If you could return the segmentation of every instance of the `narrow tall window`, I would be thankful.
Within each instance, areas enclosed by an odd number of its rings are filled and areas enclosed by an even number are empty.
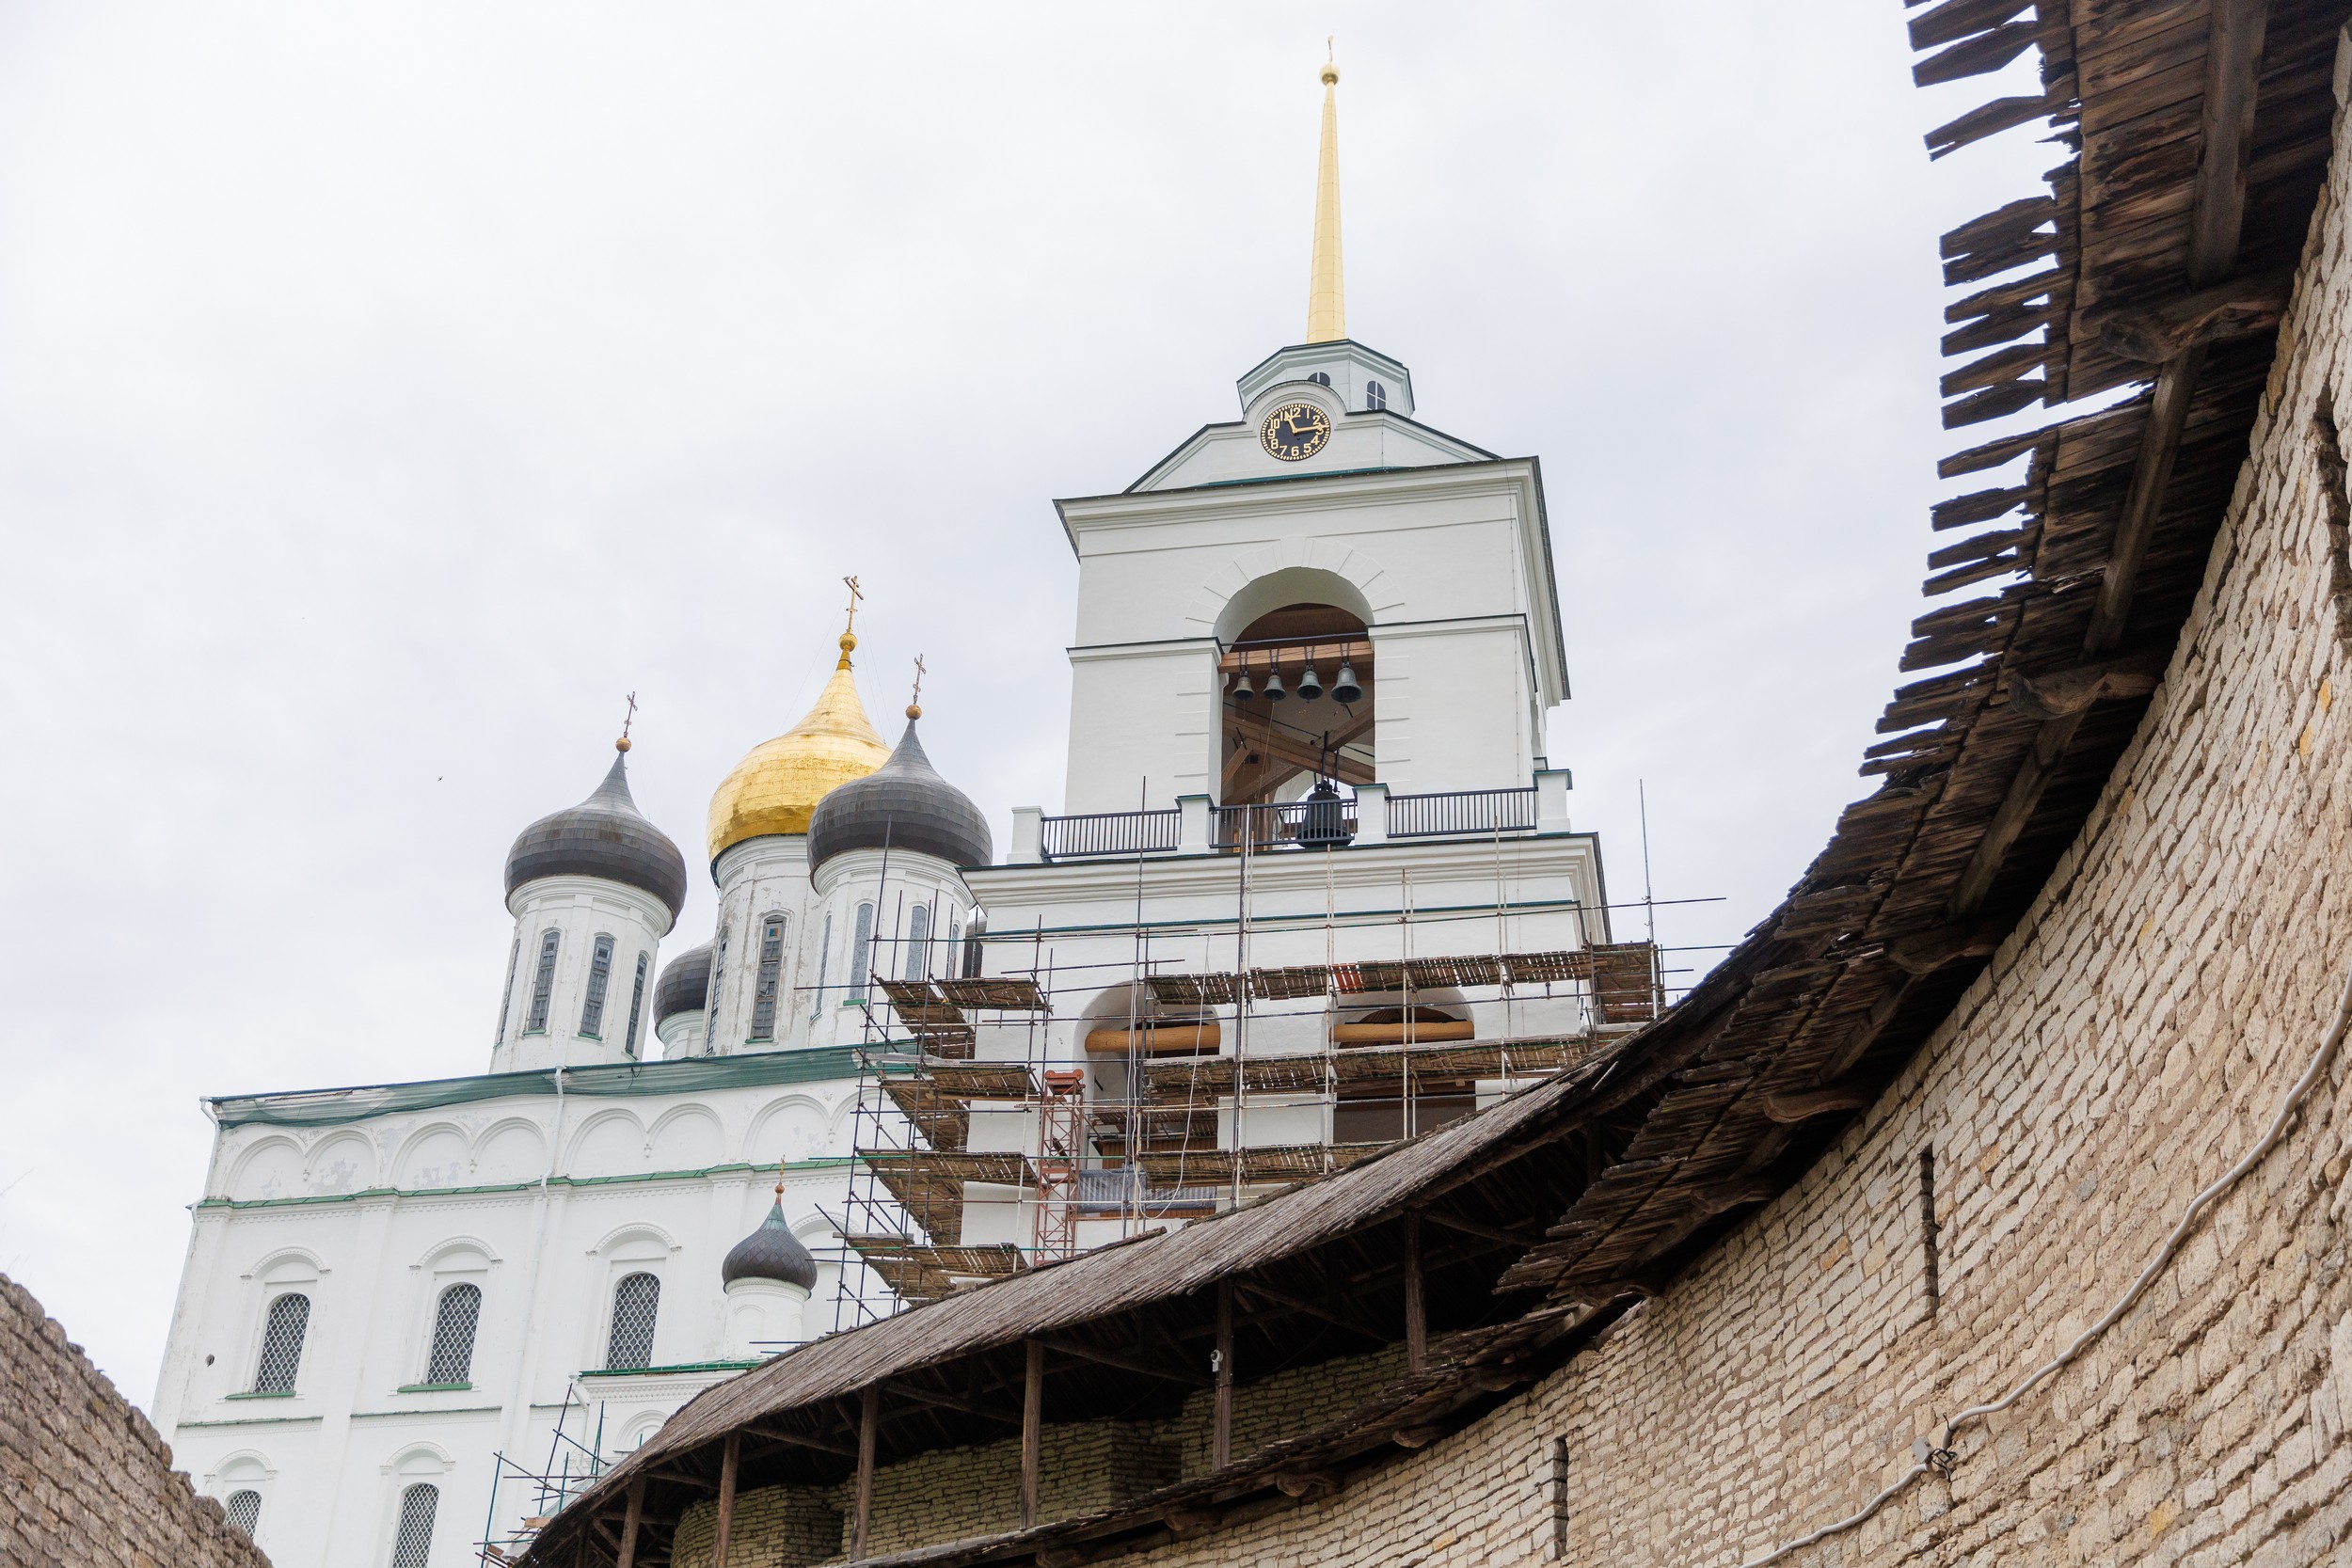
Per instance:
[[[595,941],[586,1001],[583,1006],[579,1033],[586,1037],[600,1038],[605,1004],[609,988],[614,942],[610,935],[599,934]]]
[[[867,978],[870,955],[869,951],[874,932],[875,906],[869,902],[858,905],[850,959],[850,999],[863,998]]]
[[[833,928],[833,914],[830,910],[826,912],[819,955],[819,968],[813,1018],[821,1016],[826,997],[826,986],[829,975],[831,940]]]
[[[251,1539],[257,1527],[262,1499],[260,1494],[253,1489],[242,1489],[230,1494],[226,1503],[227,1523]]]
[[[786,918],[780,914],[771,914],[762,922],[750,1040],[770,1041],[773,1039],[786,927]]]
[[[650,1367],[660,1290],[660,1280],[654,1275],[640,1272],[625,1275],[615,1287],[612,1321],[609,1333],[607,1369],[630,1370]]]
[[[904,978],[911,980],[927,977],[929,973],[930,911],[928,906],[916,904],[910,915],[908,948],[904,967]]]
[[[729,935],[723,926],[716,940],[707,990],[703,1048],[704,1054],[715,1053],[717,1048],[717,1031]]]
[[[1934,1157],[1931,1147],[1921,1150],[1919,1158],[1919,1197],[1921,1213],[1923,1254],[1923,1289],[1928,1317],[1934,1317],[1940,1306],[1940,1228],[1936,1212]]]
[[[497,1035],[494,1044],[504,1044],[511,1013],[511,1007],[519,960],[520,939],[518,934],[514,940],[510,953],[510,963],[502,994]]]
[[[1567,1482],[1569,1460],[1567,1440],[1563,1437],[1554,1437],[1550,1443],[1549,1485],[1551,1521],[1549,1559],[1555,1561],[1566,1561],[1569,1517]]]
[[[461,1282],[445,1289],[438,1298],[433,1339],[424,1382],[431,1384],[464,1384],[469,1381],[481,1302],[481,1291],[473,1283]]]
[[[548,1026],[556,960],[560,943],[560,931],[553,927],[543,932],[535,972],[531,1005],[526,1022],[524,1033],[545,1033]]]
[[[310,1297],[297,1291],[279,1295],[270,1304],[252,1391],[259,1393],[290,1393],[294,1391],[310,1308]]]
[[[403,1493],[389,1568],[428,1568],[438,1499],[437,1487],[421,1482],[409,1485]]]
[[[1368,380],[1365,388],[1367,409],[1381,410],[1387,408],[1387,393],[1384,385],[1375,380]]]
[[[649,954],[641,951],[636,960],[625,1048],[628,1055],[635,1056],[639,1052],[644,994],[649,970]]]

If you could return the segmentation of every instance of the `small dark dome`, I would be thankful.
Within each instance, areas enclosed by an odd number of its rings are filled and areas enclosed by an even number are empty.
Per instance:
[[[898,747],[877,771],[835,787],[822,798],[810,818],[807,850],[812,872],[834,856],[852,848],[883,848],[931,855],[960,867],[989,865],[993,859],[993,841],[984,817],[969,798],[935,772],[921,745],[911,719]]]
[[[759,1227],[735,1245],[722,1263],[723,1287],[746,1278],[771,1280],[813,1290],[818,1278],[818,1264],[809,1251],[791,1230],[778,1200]]]
[[[663,903],[673,927],[688,892],[685,863],[675,845],[637,810],[628,786],[625,756],[617,756],[600,786],[580,804],[538,819],[517,836],[505,863],[505,887],[509,897],[525,883],[549,877],[571,875],[613,881],[644,891]]]
[[[698,1013],[707,1009],[713,944],[706,942],[675,957],[662,971],[657,984],[654,1000],[654,1022],[657,1029],[669,1019],[686,1013]]]

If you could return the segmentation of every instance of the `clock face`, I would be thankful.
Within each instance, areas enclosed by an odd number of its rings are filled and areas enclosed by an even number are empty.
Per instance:
[[[1331,428],[1328,417],[1312,404],[1298,402],[1276,407],[1263,420],[1260,431],[1261,444],[1269,454],[1282,461],[1299,461],[1313,455],[1327,443]]]

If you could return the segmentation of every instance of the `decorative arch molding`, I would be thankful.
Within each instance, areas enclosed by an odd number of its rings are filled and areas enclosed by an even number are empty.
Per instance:
[[[382,1474],[405,1478],[425,1477],[449,1473],[456,1469],[455,1462],[447,1449],[430,1440],[416,1440],[405,1444],[390,1456],[380,1468]]]
[[[436,1137],[451,1140],[454,1150],[462,1150],[466,1166],[470,1170],[474,1143],[463,1127],[453,1121],[437,1120],[415,1127],[401,1140],[390,1165],[392,1182],[405,1187],[412,1177],[437,1170],[437,1165],[420,1168],[419,1156]],[[459,1185],[457,1181],[441,1180],[431,1183],[435,1185]]]
[[[1358,547],[1329,540],[1299,538],[1266,546],[1218,566],[1186,607],[1185,618],[1200,634],[1230,641],[1249,622],[1274,609],[1298,602],[1332,602],[1372,626],[1394,617],[1405,602],[1392,577],[1380,562]]]
[[[459,1235],[442,1240],[424,1250],[409,1266],[414,1271],[430,1270],[457,1254],[469,1252],[480,1256],[487,1266],[495,1268],[503,1260],[487,1242],[471,1235]]]
[[[291,1159],[294,1174],[308,1168],[308,1150],[295,1138],[281,1133],[261,1139],[240,1153],[230,1169],[227,1188],[230,1195],[247,1197],[267,1196],[245,1191],[254,1173],[256,1166],[272,1158]]]
[[[803,1113],[814,1118],[819,1138],[830,1139],[836,1117],[834,1108],[817,1097],[806,1093],[794,1093],[782,1096],[762,1106],[753,1118],[739,1155],[746,1164],[763,1158],[762,1150],[773,1130],[796,1112]]]
[[[278,1472],[264,1453],[255,1448],[237,1449],[221,1456],[208,1473],[206,1478],[207,1485],[262,1482],[273,1481]]]
[[[250,1280],[262,1280],[270,1284],[294,1284],[303,1277],[320,1278],[331,1272],[319,1254],[305,1246],[287,1245],[274,1249],[256,1261],[241,1277]],[[296,1269],[308,1269],[308,1275],[297,1275]]]
[[[621,1247],[633,1241],[648,1241],[664,1249],[667,1254],[674,1255],[682,1250],[682,1245],[662,1227],[650,1222],[631,1221],[615,1227],[587,1249],[588,1257],[609,1257]]]
[[[680,1122],[696,1118],[708,1122],[715,1132],[721,1130],[720,1117],[708,1105],[698,1101],[671,1107],[663,1112],[645,1129],[648,1142],[657,1142],[667,1130]],[[719,1151],[714,1148],[714,1162]]]
[[[624,1124],[636,1133],[636,1141],[641,1150],[651,1142],[646,1128],[632,1111],[625,1108],[609,1108],[587,1117],[572,1134],[564,1155],[563,1169],[568,1172],[579,1169],[583,1149],[590,1141],[618,1124]]]

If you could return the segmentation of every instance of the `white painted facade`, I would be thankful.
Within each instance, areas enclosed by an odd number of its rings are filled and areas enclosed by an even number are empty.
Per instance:
[[[1135,982],[1149,973],[1581,947],[1609,939],[1597,843],[1569,826],[1566,778],[1541,756],[1544,716],[1566,692],[1555,587],[1536,464],[1499,458],[1415,422],[1409,372],[1355,342],[1284,349],[1243,379],[1243,422],[1206,426],[1124,494],[1057,503],[1080,567],[1066,812],[1173,808],[1183,829],[1170,853],[1047,862],[1038,808],[1017,811],[1006,864],[962,869],[925,855],[854,847],[811,871],[805,835],[771,833],[727,846],[708,867],[721,895],[705,1006],[659,1019],[651,998],[670,911],[646,893],[591,876],[547,876],[514,892],[515,932],[488,1077],[212,1101],[218,1128],[152,1414],[206,1494],[260,1493],[259,1542],[278,1562],[387,1566],[408,1489],[438,1489],[431,1564],[455,1568],[548,1506],[513,1470],[580,1469],[634,1445],[698,1390],[836,1323],[860,1085],[854,1045],[891,1021],[874,980],[1046,972],[1054,1012],[1034,1030],[981,1029],[977,1053],[1086,1071],[1089,1095],[1125,1092],[1084,1038],[1100,1022],[1144,1010]],[[1375,649],[1373,783],[1357,789],[1358,837],[1344,847],[1270,850],[1242,862],[1212,842],[1226,740],[1217,656],[1254,619],[1296,604],[1336,605],[1363,622]],[[1409,838],[1389,832],[1391,796],[1478,789],[1533,790],[1534,827],[1511,833]],[[814,1291],[757,1279],[721,1289],[721,1260],[765,1215],[781,1168],[785,1215],[823,1267]],[[1320,1098],[1272,1096],[1215,1106],[1226,1148],[1333,1141],[1335,1110]],[[1447,998],[1485,1037],[1574,1032],[1593,1022],[1574,987],[1509,1000]],[[1223,1020],[1226,1051],[1316,1049],[1332,1024],[1394,997]],[[1278,462],[1256,438],[1265,410],[1298,400],[1326,410],[1331,437],[1306,462]],[[1029,1243],[1038,1214],[1020,1188],[969,1191],[965,1242]],[[637,1275],[660,1281],[644,1367],[608,1369],[623,1283]],[[463,1378],[433,1374],[441,1302],[460,1286],[479,1291],[479,1323]],[[310,1308],[290,1388],[261,1373],[274,1300],[298,1293]],[[1035,1110],[1013,1103],[972,1108],[970,1149],[1037,1151]],[[612,942],[600,1016],[588,1004],[597,939]],[[1114,1240],[1127,1221],[1088,1219],[1080,1244]],[[551,932],[554,957],[544,987],[535,963]]]

